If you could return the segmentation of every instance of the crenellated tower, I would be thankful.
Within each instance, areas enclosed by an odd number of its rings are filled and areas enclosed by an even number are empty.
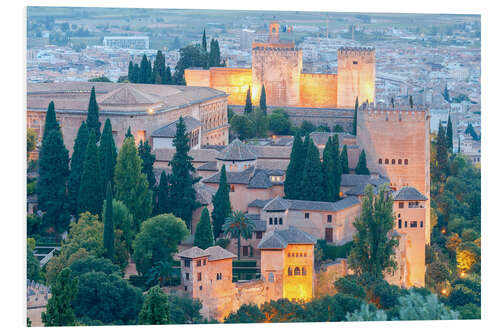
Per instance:
[[[360,104],[367,101],[371,103],[375,101],[375,48],[347,47],[342,47],[338,49],[338,63],[337,96],[338,100],[337,105],[342,108],[353,108],[357,96]]]

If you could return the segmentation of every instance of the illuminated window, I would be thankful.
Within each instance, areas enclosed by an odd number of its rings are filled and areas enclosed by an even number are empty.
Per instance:
[[[305,276],[306,274],[306,268],[304,267],[302,267],[302,275]]]
[[[288,267],[288,275],[291,276],[292,274],[292,268],[290,267]]]
[[[300,268],[299,267],[295,267],[294,271],[294,275],[300,275],[301,273]]]

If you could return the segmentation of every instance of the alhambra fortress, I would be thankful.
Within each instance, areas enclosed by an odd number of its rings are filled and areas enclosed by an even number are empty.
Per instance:
[[[72,82],[28,84],[27,105],[27,125],[41,136],[48,103],[54,100],[57,117],[61,126],[66,147],[71,153],[79,126],[86,119],[90,88],[95,87],[101,123],[110,118],[116,143],[119,149],[129,126],[137,142],[148,139],[156,156],[155,171],[170,171],[168,164],[175,152],[173,143],[177,121],[183,116],[189,135],[194,167],[202,180],[196,184],[197,199],[203,206],[193,213],[192,234],[205,206],[212,212],[212,197],[218,189],[221,166],[226,166],[232,209],[244,211],[257,225],[251,239],[241,241],[243,259],[256,259],[261,278],[233,282],[233,259],[238,248],[234,239],[225,249],[215,246],[203,250],[193,246],[193,235],[182,243],[176,256],[181,261],[181,285],[175,289],[203,302],[202,315],[220,320],[246,303],[261,304],[272,299],[308,300],[315,296],[332,292],[334,279],[350,273],[345,259],[340,259],[319,269],[314,267],[314,246],[319,238],[338,246],[351,241],[355,232],[353,221],[359,216],[365,187],[369,184],[376,190],[386,184],[392,189],[395,225],[391,235],[400,238],[396,254],[398,271],[385,277],[389,282],[406,288],[425,285],[425,244],[430,243],[430,179],[429,116],[427,110],[418,106],[375,106],[375,50],[368,48],[341,48],[338,52],[338,72],[334,74],[302,74],[302,51],[292,43],[281,43],[279,37],[279,23],[270,22],[268,42],[254,42],[252,46],[252,67],[248,69],[219,67],[207,69],[190,68],[185,70],[186,86],[91,82]],[[356,134],[338,133],[340,146],[347,146],[350,170],[355,169],[361,151],[365,150],[370,175],[344,174],[341,179],[341,200],[335,203],[285,199],[283,186],[292,147],[290,138],[276,138],[266,145],[247,144],[236,139],[229,143],[228,106],[238,110],[245,102],[246,92],[250,87],[254,105],[258,104],[262,85],[266,86],[267,106],[283,108],[294,122],[309,120],[316,124],[341,125],[346,129],[353,127],[354,105],[357,96],[361,104],[357,113]],[[311,137],[321,153],[331,133],[312,132]]]

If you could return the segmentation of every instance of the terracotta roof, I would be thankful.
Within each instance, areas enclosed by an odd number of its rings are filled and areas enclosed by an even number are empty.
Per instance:
[[[223,150],[218,154],[216,158],[220,160],[229,161],[245,161],[256,160],[257,156],[253,153],[249,145],[242,143],[239,139],[235,139]]]
[[[394,201],[406,201],[408,200],[423,201],[427,200],[427,197],[422,194],[416,189],[413,187],[402,187],[393,194],[393,197]]]
[[[317,239],[313,236],[303,231],[292,226],[287,229],[275,229],[271,232],[265,235],[258,245],[257,249],[282,249],[286,248],[290,244],[316,244]]]
[[[162,127],[154,131],[151,136],[154,137],[175,138],[177,129],[177,125],[179,121],[179,119]],[[187,116],[183,118],[186,128],[187,133],[191,132],[196,129],[201,127],[201,122],[198,120],[190,116]]]
[[[184,258],[192,258],[190,259],[202,257],[209,256],[209,254],[203,250],[196,246],[195,246],[191,248],[183,251],[177,254],[179,257]]]

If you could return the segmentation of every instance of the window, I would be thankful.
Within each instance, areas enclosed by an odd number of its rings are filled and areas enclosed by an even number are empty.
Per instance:
[[[269,225],[272,225],[273,223],[273,219],[271,216],[269,219]]]
[[[278,219],[276,216],[274,219],[274,224],[277,225],[278,223]]]
[[[262,233],[263,235],[262,231],[257,231],[256,234],[256,239],[262,239]]]
[[[405,221],[405,228],[407,228],[407,221]]]
[[[394,160],[393,158],[391,161],[391,165],[392,163],[394,165],[396,162],[395,158]]]
[[[385,159],[385,164],[389,164],[389,159]]]
[[[402,217],[401,216],[400,212],[399,214],[398,212],[398,218]]]
[[[419,202],[417,201],[413,201],[415,202],[409,202],[408,207],[411,208],[419,208]]]
[[[307,257],[307,253],[304,253],[303,256],[306,257]]]
[[[332,222],[332,215],[328,215],[327,218],[327,222],[330,223]]]
[[[404,202],[399,202],[398,205],[399,208],[404,208]]]
[[[203,262],[204,267],[206,265],[206,261],[208,260],[204,259]]]
[[[423,221],[420,221],[420,228],[423,228]]]
[[[358,61],[353,61],[353,64],[356,65],[358,64]]]
[[[402,164],[402,160],[400,159],[398,159],[398,165],[401,165]]]
[[[295,267],[294,271],[294,275],[300,275],[301,274],[300,269],[299,267]]]
[[[235,185],[234,184],[230,184],[230,192],[235,192]]]
[[[288,267],[288,276],[291,276],[292,274],[292,268],[290,267]]]
[[[222,273],[216,273],[216,280],[222,280]]]
[[[302,275],[305,276],[306,274],[306,268],[304,267],[302,267]]]
[[[200,272],[198,272],[197,276],[197,280],[200,281],[202,280],[202,273]]]
[[[410,226],[412,228],[417,228],[418,226],[418,222],[416,221],[411,221]]]
[[[190,267],[190,264],[191,260],[187,259],[185,259],[184,262],[184,266],[186,267]]]
[[[200,267],[201,265],[201,260],[197,260],[196,265],[197,263],[197,267]]]
[[[185,273],[185,278],[188,282],[189,280],[189,273]]]
[[[271,271],[268,275],[268,282],[274,282],[274,273],[272,272]]]
[[[248,256],[249,254],[249,246],[243,246],[243,256]]]
[[[408,165],[408,159],[405,159],[404,162],[405,165]]]
[[[305,219],[309,219],[309,213],[307,213],[309,212],[305,213]]]
[[[283,224],[283,220],[281,216],[279,219],[279,224],[282,225]]]
[[[398,220],[398,228],[401,229],[402,225],[402,220]]]
[[[184,286],[184,290],[187,291],[188,287],[186,286]]]
[[[199,288],[200,292],[202,289],[202,285],[200,285]]]
[[[381,164],[383,163],[383,160],[380,158],[378,163]]]

